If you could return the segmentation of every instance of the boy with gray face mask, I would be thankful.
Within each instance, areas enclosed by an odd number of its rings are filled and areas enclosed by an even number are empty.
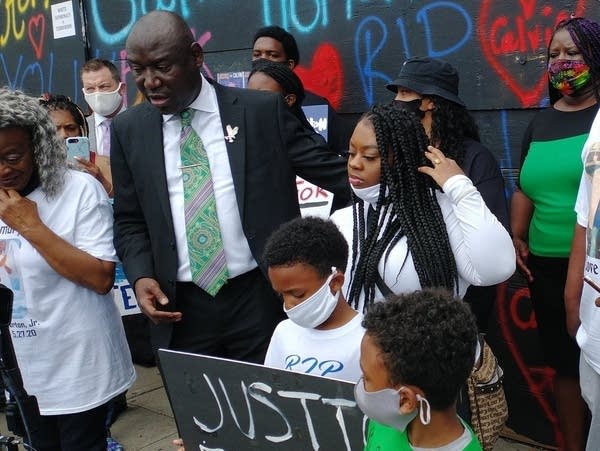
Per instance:
[[[354,382],[360,377],[359,356],[360,344],[364,331],[361,326],[362,316],[349,306],[341,291],[348,255],[348,246],[342,234],[333,222],[313,217],[294,219],[283,225],[271,235],[264,252],[264,260],[273,289],[280,294],[283,301],[283,308],[289,318],[281,322],[274,331],[265,359],[266,366]]]
[[[363,412],[370,418],[365,451],[384,450],[410,450],[481,451],[481,447],[473,431],[456,413],[456,403],[459,391],[472,370],[477,344],[477,329],[474,317],[467,304],[441,289],[428,289],[407,294],[387,297],[386,302],[374,303],[364,317],[365,334],[362,341],[360,363],[363,376],[355,386],[355,399]]]

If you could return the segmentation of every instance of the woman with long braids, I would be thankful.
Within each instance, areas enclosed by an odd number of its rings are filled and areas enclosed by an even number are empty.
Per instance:
[[[307,119],[303,111],[301,106],[305,96],[305,91],[301,80],[287,65],[264,59],[252,60],[252,69],[248,77],[247,88],[252,89],[272,92],[276,92],[282,94],[287,105],[297,118],[308,128],[312,130],[313,128]]]
[[[586,408],[581,395],[579,380],[579,366],[580,350],[576,342],[569,334],[574,335],[579,324],[579,308],[584,262],[567,276],[576,220],[574,209],[577,192],[583,168],[580,155],[598,108],[600,81],[600,24],[584,18],[572,18],[559,23],[554,31],[547,50],[548,87],[551,106],[541,111],[532,119],[523,137],[519,186],[512,196],[511,211],[511,225],[518,267],[527,280],[544,356],[547,364],[555,370],[553,385],[558,422],[564,439],[564,450],[579,450],[585,447]]]
[[[455,160],[480,193],[488,208],[508,230],[509,221],[504,182],[498,162],[490,150],[481,143],[478,127],[474,119],[459,96],[459,73],[451,64],[440,59],[429,57],[413,57],[404,62],[396,79],[385,87],[395,93],[394,106],[411,112],[419,117],[431,144],[436,147],[444,150],[445,155]],[[496,286],[470,286],[463,299],[468,302],[477,319],[478,327],[481,332],[486,332],[496,296]]]
[[[508,232],[486,206],[479,192],[454,160],[445,156],[440,150],[430,145],[420,120],[416,115],[392,105],[380,105],[372,108],[357,124],[350,141],[348,163],[348,174],[353,193],[353,205],[333,213],[332,218],[349,242],[351,251],[346,273],[345,293],[350,304],[360,311],[366,311],[375,302],[388,295],[406,293],[425,288],[440,287],[462,297],[469,285],[489,285],[499,283],[509,278],[515,270],[514,253]],[[369,442],[390,445],[384,449],[397,449],[397,433],[373,420],[369,422]]]
[[[488,285],[501,282],[509,278],[515,270],[514,254],[508,233],[486,206],[479,193],[454,160],[445,156],[439,149],[428,145],[429,141],[419,120],[415,115],[388,105],[380,105],[372,108],[358,123],[351,138],[348,163],[349,180],[353,190],[353,205],[335,213],[332,217],[351,244],[351,261],[347,270],[347,278],[350,282],[346,291],[349,302],[360,311],[365,310],[375,301],[390,293],[396,294],[431,287],[442,287],[462,296],[469,285]]]

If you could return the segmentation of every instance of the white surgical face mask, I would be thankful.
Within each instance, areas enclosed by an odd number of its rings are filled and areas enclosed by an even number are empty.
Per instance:
[[[312,295],[299,304],[289,309],[283,308],[285,312],[292,321],[302,327],[307,328],[314,328],[325,322],[331,315],[338,302],[339,295],[339,291],[332,295],[329,285],[338,270],[332,266],[332,273],[327,279],[323,286]]]
[[[355,195],[364,201],[370,204],[376,206],[377,202],[379,196],[380,184],[378,184],[365,188],[356,188],[352,185],[351,187]]]
[[[111,92],[96,92],[88,94],[82,89],[86,101],[93,111],[101,116],[109,116],[117,111],[122,101],[122,97],[119,91],[123,83],[119,83],[117,89]]]
[[[368,417],[382,424],[393,428],[400,431],[404,431],[408,425],[417,415],[416,411],[406,414],[400,413],[400,391],[403,387],[397,390],[388,388],[372,392],[365,391],[364,382],[362,376],[355,385],[354,392],[355,400],[363,413]]]

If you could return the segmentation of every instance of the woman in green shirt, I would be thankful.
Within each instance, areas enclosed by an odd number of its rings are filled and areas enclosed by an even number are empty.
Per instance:
[[[548,48],[548,71],[551,106],[537,114],[528,126],[523,139],[519,187],[513,195],[511,206],[511,225],[518,267],[528,281],[531,300],[546,361],[556,372],[554,383],[554,393],[559,424],[564,437],[564,450],[579,450],[584,448],[584,425],[586,408],[580,393],[578,368],[579,364],[579,348],[567,330],[564,293],[567,280],[568,262],[576,219],[574,205],[583,168],[580,155],[598,107],[600,79],[600,25],[584,18],[572,18],[557,25]],[[574,283],[582,285],[580,279]]]

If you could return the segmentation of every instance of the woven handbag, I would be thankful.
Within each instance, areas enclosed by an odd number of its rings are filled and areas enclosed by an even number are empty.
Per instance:
[[[503,371],[491,349],[480,335],[481,353],[479,360],[473,369],[467,381],[468,393],[471,411],[471,422],[474,430],[484,451],[492,450],[503,428],[508,417],[508,410],[503,387]]]

